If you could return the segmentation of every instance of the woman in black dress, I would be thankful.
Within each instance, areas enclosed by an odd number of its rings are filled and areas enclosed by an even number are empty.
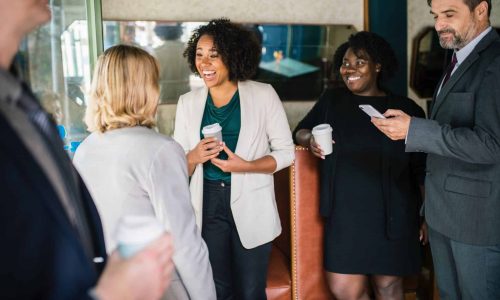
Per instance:
[[[370,118],[357,106],[368,103],[381,112],[385,112],[388,107],[396,107],[413,116],[424,117],[424,111],[410,99],[392,94],[381,86],[382,82],[394,74],[397,64],[394,52],[386,41],[374,33],[360,32],[354,35],[335,52],[334,66],[342,78],[346,87],[326,90],[312,109],[298,125],[294,132],[296,143],[308,147],[314,155],[322,159],[320,170],[321,175],[320,212],[325,218],[324,266],[329,287],[336,299],[369,299],[370,279],[377,299],[403,299],[402,276],[419,273],[421,261],[419,241],[418,210],[424,178],[425,156],[419,153],[405,153],[404,141],[392,141],[383,134],[370,122]],[[334,152],[326,157],[311,134],[311,128],[322,123],[329,123],[333,127]],[[420,239],[425,240],[424,234],[420,234]]]

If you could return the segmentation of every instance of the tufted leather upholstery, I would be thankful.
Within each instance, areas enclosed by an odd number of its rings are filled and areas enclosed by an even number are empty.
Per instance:
[[[292,286],[291,275],[290,252],[290,199],[289,168],[277,172],[274,176],[274,180],[276,196],[276,200],[282,226],[282,234],[274,240],[269,264],[266,293],[269,300],[279,300],[292,299]]]
[[[324,279],[322,263],[323,259],[322,255],[323,239],[322,220],[319,214],[319,183],[317,173],[317,159],[311,156],[308,151],[301,147],[296,147],[296,157],[295,164],[290,167],[275,174],[275,189],[277,202],[283,229],[282,233],[273,243],[273,251],[270,262],[268,278],[267,296],[269,300],[280,299],[331,299]],[[277,268],[281,268],[281,258],[287,258],[288,274],[277,274]],[[285,278],[289,278],[290,282],[289,289],[286,289],[277,282],[285,282]]]
[[[291,223],[292,271],[293,299],[331,299],[331,297],[324,278],[323,265],[323,220],[319,214],[319,192],[318,159],[312,156],[308,150],[301,147],[297,147],[295,152],[296,156],[296,163],[291,167],[290,178],[292,187],[291,191]]]

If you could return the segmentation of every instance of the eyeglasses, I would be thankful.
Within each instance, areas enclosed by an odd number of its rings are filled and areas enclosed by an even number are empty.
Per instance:
[[[350,68],[355,69],[359,69],[367,65],[369,62],[368,60],[360,59],[355,59],[357,60],[353,63],[352,63],[348,61],[343,61],[340,67],[346,69]]]

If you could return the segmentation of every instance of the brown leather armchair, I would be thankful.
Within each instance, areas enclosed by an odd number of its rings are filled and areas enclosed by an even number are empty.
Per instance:
[[[305,148],[297,146],[295,152],[295,163],[291,167],[274,174],[276,198],[283,229],[281,234],[273,243],[268,275],[266,292],[269,300],[300,299],[300,300],[333,299],[329,291],[324,277],[323,262],[323,220],[319,213],[319,191],[318,160]],[[405,278],[405,300],[415,299],[418,285],[418,276]]]
[[[319,214],[319,184],[317,170],[317,159],[313,157],[303,147],[296,147],[295,153],[296,157],[294,165],[275,174],[275,185],[276,199],[283,229],[281,234],[274,242],[269,267],[267,292],[268,300],[280,299],[332,299],[325,282],[322,264],[323,258],[322,253],[323,237],[322,220]]]
[[[291,261],[290,244],[290,181],[289,179],[290,167],[275,173],[274,178],[276,200],[282,226],[282,233],[274,240],[269,264],[266,293],[269,300],[287,300],[292,299]]]

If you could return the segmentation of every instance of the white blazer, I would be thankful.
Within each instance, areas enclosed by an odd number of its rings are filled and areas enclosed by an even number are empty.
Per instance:
[[[294,146],[285,112],[277,94],[271,85],[250,81],[238,82],[241,113],[241,127],[235,153],[246,160],[255,160],[270,154],[275,159],[277,166],[275,172],[292,164],[294,159]],[[275,199],[273,175],[261,173],[231,173],[231,208],[238,233],[244,247],[250,249],[271,241],[281,233],[281,226]],[[186,153],[193,149],[200,141],[201,123],[208,94],[208,88],[204,87],[185,94],[180,97],[177,107],[174,135],[174,139],[180,143]],[[195,212],[197,225],[201,228],[202,221],[203,191],[203,164],[198,164],[195,169],[190,182],[191,199]]]

